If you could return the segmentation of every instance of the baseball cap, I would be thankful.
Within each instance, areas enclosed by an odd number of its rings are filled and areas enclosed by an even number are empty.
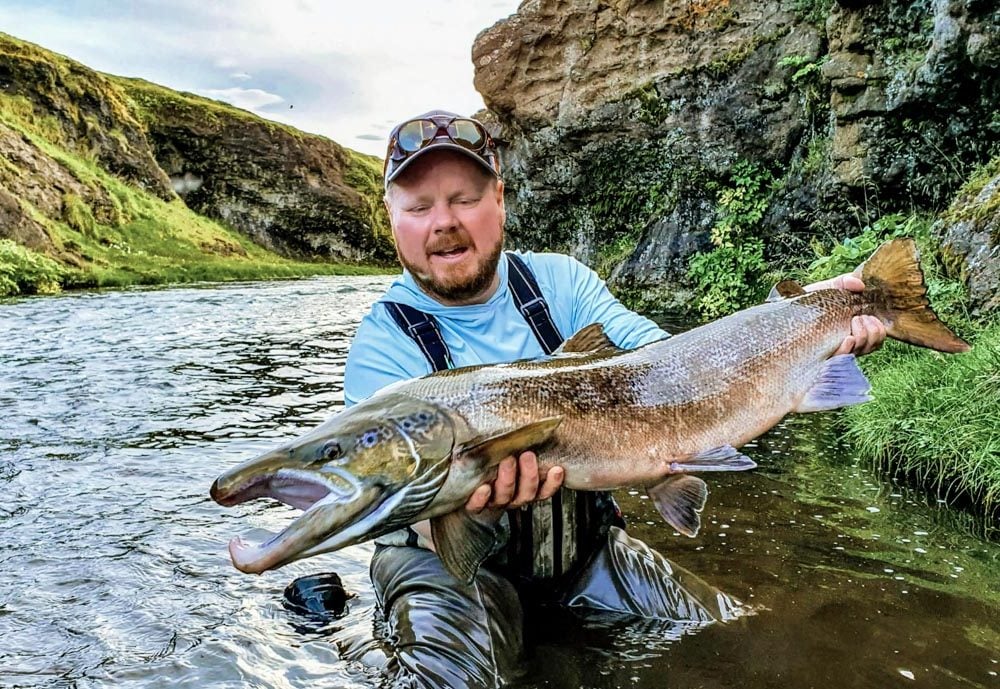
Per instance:
[[[384,188],[395,179],[415,160],[428,151],[445,149],[459,152],[477,162],[496,177],[500,178],[500,164],[499,153],[492,137],[480,121],[441,110],[434,110],[404,121],[394,127],[390,135],[384,166]]]

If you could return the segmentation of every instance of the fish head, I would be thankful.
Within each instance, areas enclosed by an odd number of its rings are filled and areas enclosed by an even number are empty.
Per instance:
[[[305,511],[287,528],[260,544],[251,544],[236,536],[228,548],[234,565],[243,572],[261,573],[299,559],[334,550],[405,527],[430,504],[447,476],[456,435],[454,417],[443,406],[396,393],[373,397],[338,414],[308,434],[228,470],[216,479],[211,488],[211,498],[225,507],[266,496]]]

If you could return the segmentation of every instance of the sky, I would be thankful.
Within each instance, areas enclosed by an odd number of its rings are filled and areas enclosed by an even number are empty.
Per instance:
[[[469,115],[483,107],[482,97],[474,90],[471,50],[475,35],[516,11],[519,0],[228,0],[171,0],[102,1],[98,0],[0,0],[0,31],[60,53],[102,72],[142,78],[168,87],[218,99],[309,132],[321,134],[353,149],[382,157],[389,130],[396,123],[415,114],[438,108]]]

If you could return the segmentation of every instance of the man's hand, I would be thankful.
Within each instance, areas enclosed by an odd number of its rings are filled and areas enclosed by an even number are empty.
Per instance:
[[[857,355],[862,355],[870,353],[881,347],[886,337],[885,325],[877,318],[871,315],[861,315],[853,318],[851,324],[851,333],[843,342],[834,355],[853,353]],[[815,291],[823,289],[843,289],[854,292],[861,292],[864,288],[863,280],[850,273],[819,282],[804,287],[805,291]]]
[[[497,477],[492,483],[486,483],[478,487],[466,503],[466,509],[476,515],[480,515],[487,521],[496,521],[505,509],[512,509],[536,501],[550,498],[561,487],[564,477],[564,470],[560,467],[552,467],[544,474],[539,473],[537,454],[527,450],[518,457],[509,457],[500,462]]]

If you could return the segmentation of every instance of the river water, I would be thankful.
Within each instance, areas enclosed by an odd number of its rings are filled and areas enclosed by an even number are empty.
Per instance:
[[[280,529],[293,517],[291,508],[256,502],[225,510],[208,499],[208,486],[223,469],[318,424],[339,408],[346,348],[359,320],[389,280],[382,277],[339,277],[307,280],[88,293],[0,302],[0,681],[0,687],[380,687],[380,674],[365,659],[345,661],[339,649],[344,638],[372,636],[373,602],[367,575],[369,544],[296,563],[259,577],[240,574],[228,563],[226,541],[253,528]],[[533,622],[525,687],[1000,687],[1000,546],[981,535],[990,528],[877,479],[839,444],[827,414],[790,418],[748,449],[761,466],[754,472],[709,477],[711,493],[698,539],[675,537],[642,494],[618,495],[634,534],[753,609],[752,615],[690,634],[629,620],[579,620],[553,614]],[[345,617],[320,624],[282,606],[284,587],[295,577],[321,572],[338,572],[352,597]]]

